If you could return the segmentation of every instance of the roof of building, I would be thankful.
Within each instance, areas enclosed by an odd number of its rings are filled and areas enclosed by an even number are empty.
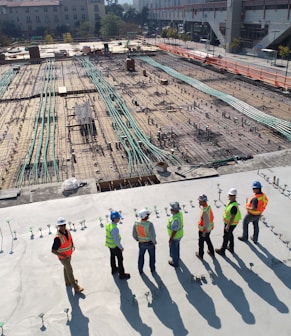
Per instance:
[[[291,282],[290,229],[288,220],[291,215],[290,165],[236,173],[208,178],[169,183],[103,193],[93,193],[85,195],[54,200],[39,202],[27,204],[0,209],[1,246],[0,261],[0,318],[6,335],[41,335],[44,330],[51,336],[76,335],[192,335],[198,332],[204,335],[273,335],[278,332],[281,336],[290,336]],[[260,222],[259,244],[255,245],[252,241],[240,242],[237,238],[242,232],[242,222],[235,230],[235,255],[227,251],[225,258],[218,256],[213,260],[206,252],[203,263],[194,256],[198,246],[198,234],[197,223],[200,211],[197,199],[200,193],[206,193],[215,216],[215,227],[211,235],[214,246],[218,249],[222,244],[223,226],[222,217],[229,189],[234,186],[238,191],[237,197],[243,216],[245,199],[252,194],[252,184],[254,180],[260,181],[269,199],[269,204]],[[76,249],[72,258],[74,273],[80,284],[85,287],[83,294],[75,294],[71,288],[65,286],[61,264],[51,250],[57,219],[60,215],[69,222]],[[138,246],[132,237],[132,228],[136,218],[136,211],[147,207],[152,213],[149,218],[154,224],[157,236],[156,257],[156,275],[151,275],[148,264],[148,254],[145,258],[144,275],[140,276],[137,268]],[[118,226],[122,237],[125,270],[131,274],[131,280],[125,281],[111,275],[108,248],[104,246],[105,236],[105,225],[111,210],[119,211],[123,218]],[[181,242],[181,257],[180,268],[174,269],[168,265],[169,248],[166,224],[169,218],[169,204],[172,200],[180,203],[184,217],[184,236]],[[251,223],[249,229],[251,235],[253,231]]]

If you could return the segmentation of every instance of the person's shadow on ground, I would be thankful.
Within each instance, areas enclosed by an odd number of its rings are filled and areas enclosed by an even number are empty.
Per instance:
[[[290,281],[291,268],[285,264],[285,263],[280,260],[279,260],[266,249],[262,244],[258,243],[256,244],[257,248],[255,248],[252,244],[248,244],[252,251],[257,255],[259,259],[272,269],[272,270],[276,275],[284,284],[287,288],[291,289],[291,279]]]
[[[137,331],[140,335],[144,336],[148,336],[152,334],[152,330],[147,324],[143,323],[139,313],[139,309],[138,302],[135,297],[128,285],[128,282],[125,280],[121,280],[117,277],[114,276],[114,280],[120,292],[120,309],[126,319],[133,329]]]
[[[233,280],[229,279],[225,276],[217,259],[213,259],[215,273],[212,269],[208,263],[204,261],[205,268],[206,268],[212,280],[213,284],[217,285],[226,299],[235,309],[241,316],[244,322],[251,325],[255,323],[255,317],[251,311],[250,306],[241,287],[236,284]]]
[[[182,260],[179,260],[180,268],[176,268],[177,277],[181,285],[184,289],[186,293],[186,297],[190,304],[192,304],[200,314],[208,323],[212,327],[216,329],[221,329],[221,319],[217,316],[214,303],[211,297],[204,291],[202,287],[202,282],[196,281],[194,276],[189,270]]]
[[[71,287],[67,287],[67,293],[71,306],[71,319],[70,319],[68,314],[67,326],[68,325],[70,329],[71,336],[89,336],[89,318],[83,315],[83,313],[79,305],[79,300],[85,298],[85,295],[81,293],[82,294],[77,294],[73,295],[72,289]]]
[[[248,284],[249,288],[264,300],[270,305],[277,309],[280,313],[288,313],[289,311],[288,307],[282,302],[278,298],[275,292],[270,283],[269,283],[264,280],[256,273],[250,268],[252,267],[247,267],[243,261],[239,256],[235,254],[234,257],[237,261],[238,265],[229,259],[228,260],[229,263],[238,273],[245,281]]]
[[[161,279],[158,273],[154,272],[152,275],[156,283],[155,285],[145,274],[142,274],[142,279],[149,289],[149,292],[146,292],[145,295],[148,302],[148,307],[152,308],[154,312],[159,319],[168,329],[172,330],[173,335],[180,336],[188,335],[188,332],[183,323],[177,304],[173,301],[167,288]]]

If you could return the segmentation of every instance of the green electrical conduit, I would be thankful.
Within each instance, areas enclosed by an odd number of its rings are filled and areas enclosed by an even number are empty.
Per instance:
[[[246,103],[230,95],[214,89],[206,85],[201,82],[190,77],[182,74],[167,66],[162,65],[158,63],[149,57],[145,56],[135,56],[135,58],[145,62],[152,66],[160,69],[167,73],[171,76],[179,79],[201,91],[205,93],[213,96],[225,102],[240,112],[252,119],[273,129],[281,134],[291,141],[291,123],[285,120],[270,116]]]
[[[88,76],[94,84],[107,109],[112,120],[113,128],[118,140],[123,146],[127,154],[128,162],[128,171],[131,176],[144,175],[151,174],[154,164],[160,161],[164,161],[174,165],[181,164],[177,157],[166,151],[160,149],[152,144],[144,133],[140,129],[132,116],[128,110],[126,104],[111,85],[104,79],[100,71],[99,72],[87,57],[78,57],[77,60],[85,69]],[[126,121],[122,118],[125,117]]]

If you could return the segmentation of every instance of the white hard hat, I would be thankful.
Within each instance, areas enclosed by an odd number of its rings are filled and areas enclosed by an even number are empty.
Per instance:
[[[201,194],[200,196],[199,194],[198,200],[200,201],[207,202],[208,200],[207,196],[205,194]]]
[[[61,217],[60,216],[57,220],[57,225],[59,226],[67,224],[67,222],[65,218]]]
[[[228,193],[228,195],[236,196],[237,194],[237,189],[233,188],[231,188]]]
[[[139,217],[142,219],[144,219],[152,213],[146,209],[143,209],[139,211]]]

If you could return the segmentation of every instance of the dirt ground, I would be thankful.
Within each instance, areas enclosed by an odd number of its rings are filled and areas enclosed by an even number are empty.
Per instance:
[[[92,178],[97,182],[120,180],[130,178],[128,157],[124,148],[120,147],[113,124],[105,103],[82,65],[74,59],[56,61],[51,66],[46,63],[22,65],[18,73],[2,95],[0,105],[0,159],[1,189],[6,189],[31,185],[61,181],[72,176],[82,180]],[[124,55],[115,55],[110,58],[94,58],[90,61],[123,100],[140,131],[144,133],[153,145],[174,155],[178,158],[181,165],[219,167],[221,161],[235,157],[244,160],[254,156],[259,158],[263,155],[279,151],[289,154],[290,142],[281,135],[253,120],[248,118],[221,101],[194,88],[139,60],[135,60],[135,71],[131,72],[126,70],[127,62]],[[245,102],[270,115],[289,121],[291,120],[291,103],[289,98],[265,88],[242,81],[235,76],[227,74],[221,74],[164,53],[157,53],[154,57],[154,61],[168,66],[183,74],[194,78],[215,89],[229,94]],[[96,131],[85,136],[79,121],[76,117],[76,105],[90,105]],[[134,176],[144,175],[144,171],[142,167],[134,172]],[[9,69],[9,65],[0,67],[1,76]],[[60,92],[52,97],[43,92]],[[222,173],[227,169],[223,166],[217,169]],[[66,93],[61,94],[61,88],[66,88]],[[53,74],[53,78],[47,78],[48,73]]]

